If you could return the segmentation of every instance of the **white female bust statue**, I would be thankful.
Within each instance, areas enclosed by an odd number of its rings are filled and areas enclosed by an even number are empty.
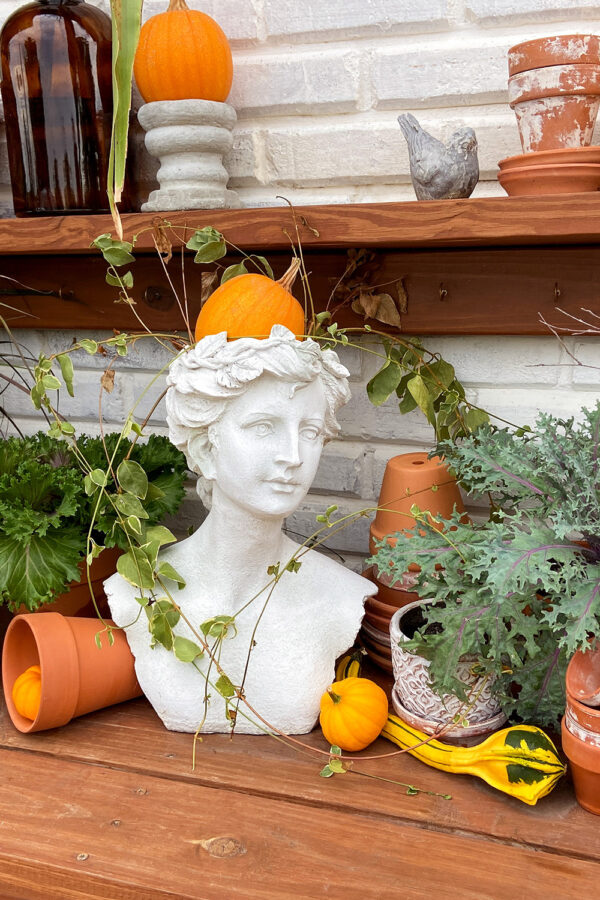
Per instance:
[[[316,723],[321,695],[333,679],[335,659],[352,645],[362,620],[364,600],[376,590],[370,582],[315,550],[301,551],[298,572],[285,571],[267,602],[268,567],[280,563],[282,569],[300,548],[282,532],[283,519],[297,508],[309,490],[318,465],[324,441],[339,432],[335,412],[350,398],[346,371],[333,351],[323,350],[312,340],[299,341],[283,326],[274,326],[267,340],[244,338],[227,343],[225,333],[206,337],[172,363],[168,377],[167,416],[171,441],[186,454],[190,469],[199,475],[197,491],[210,512],[194,535],[167,548],[161,555],[187,580],[184,588],[173,595],[185,616],[195,627],[217,615],[235,615],[237,634],[221,642],[220,666],[235,685],[242,684],[248,653],[254,640],[243,688],[249,704],[268,722],[286,734],[307,733]],[[202,672],[159,645],[151,648],[147,620],[135,598],[138,591],[116,574],[105,585],[113,620],[126,630],[141,688],[168,729],[194,732],[204,719],[202,731],[227,732],[231,728],[224,699],[214,688],[208,688],[209,702],[205,705],[205,673],[209,665],[208,654],[197,663]],[[262,728],[242,702],[236,720],[236,732],[260,733]],[[194,640],[191,629],[180,619],[175,632]],[[219,678],[213,665],[208,676],[213,683]]]

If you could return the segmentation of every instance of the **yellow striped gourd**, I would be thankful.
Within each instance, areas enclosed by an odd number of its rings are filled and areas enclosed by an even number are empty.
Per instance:
[[[552,790],[566,770],[551,739],[539,728],[526,725],[516,725],[494,733],[480,744],[468,748],[451,745],[432,739],[420,746],[415,746],[430,737],[410,726],[396,716],[390,715],[381,735],[422,761],[431,766],[450,773],[471,774],[481,778],[491,786],[512,796],[530,805],[534,805]]]

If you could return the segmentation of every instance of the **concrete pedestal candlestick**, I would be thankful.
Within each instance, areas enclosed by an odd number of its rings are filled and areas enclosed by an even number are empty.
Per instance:
[[[145,142],[148,152],[162,162],[157,174],[160,190],[152,191],[147,202],[142,205],[142,211],[161,211],[186,209],[239,208],[241,203],[236,193],[226,188],[229,176],[223,164],[223,156],[232,146],[232,130],[236,121],[236,111],[226,103],[194,99],[150,102],[138,110],[138,120],[146,132]]]

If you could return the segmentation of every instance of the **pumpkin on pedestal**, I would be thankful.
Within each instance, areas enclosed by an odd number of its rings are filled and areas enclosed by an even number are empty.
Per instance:
[[[225,102],[231,88],[233,73],[232,55],[227,38],[218,24],[209,15],[197,10],[190,10],[184,0],[170,0],[168,9],[148,19],[141,30],[134,62],[134,74],[139,91],[146,102],[169,100],[197,99]]]

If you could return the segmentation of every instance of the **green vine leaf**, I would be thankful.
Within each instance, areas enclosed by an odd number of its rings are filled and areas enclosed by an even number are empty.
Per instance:
[[[370,401],[376,406],[380,406],[397,390],[403,379],[403,375],[401,367],[395,361],[388,359],[382,368],[367,384],[367,393]]]
[[[89,339],[81,339],[78,346],[85,350],[89,355],[95,355],[98,350],[98,345],[96,341]]]
[[[117,479],[120,486],[123,490],[143,500],[146,496],[148,488],[148,478],[145,471],[140,464],[130,459],[131,460],[123,460],[118,467],[117,472]]]
[[[177,583],[180,590],[184,588],[186,584],[185,579],[176,570],[172,565],[165,561],[163,561],[158,565],[157,574],[162,577]]]
[[[73,382],[74,376],[74,369],[72,361],[69,355],[64,353],[58,355],[58,361],[60,366],[63,379],[69,395],[72,397],[74,396]]]
[[[244,262],[240,262],[240,263],[232,265],[225,269],[221,277],[221,285],[225,283],[229,280],[243,274],[248,274],[248,270]]]
[[[221,675],[217,681],[215,686],[220,695],[227,699],[229,699],[235,695],[236,691],[234,686],[230,679],[225,675]]]
[[[228,615],[218,615],[204,622],[199,626],[204,635],[214,637],[221,640],[226,638],[230,629],[233,633],[232,636],[237,635],[237,629],[235,625],[235,618]]]
[[[142,589],[150,589],[154,587],[155,579],[153,568],[142,548],[135,547],[120,556],[117,561],[117,570],[122,577],[131,584]]]
[[[435,413],[433,405],[434,400],[425,381],[421,375],[416,374],[408,381],[407,388],[408,390],[419,407],[425,415],[429,423],[435,427]]]
[[[174,636],[173,643],[173,651],[178,660],[184,662],[191,662],[204,656],[204,650],[194,642],[184,637],[178,636]]]
[[[222,234],[212,227],[208,226],[195,232],[186,244],[187,248],[196,252],[194,260],[195,263],[211,263],[221,258],[226,255],[226,243]]]

